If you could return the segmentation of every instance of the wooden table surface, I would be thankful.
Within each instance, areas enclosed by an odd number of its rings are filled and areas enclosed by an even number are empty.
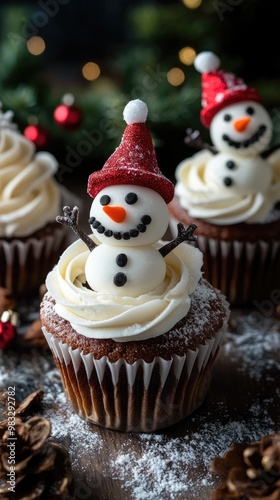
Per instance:
[[[7,391],[9,386],[15,386],[18,401],[34,390],[43,389],[45,394],[40,414],[50,419],[52,426],[52,437],[65,446],[69,451],[76,484],[76,500],[113,500],[132,499],[137,500],[158,499],[209,500],[219,479],[214,477],[209,468],[212,458],[225,452],[235,440],[252,442],[267,433],[280,432],[280,386],[279,381],[280,367],[280,319],[275,315],[267,318],[253,315],[251,310],[232,309],[230,327],[216,362],[211,385],[204,403],[196,412],[178,424],[164,430],[149,434],[138,434],[117,432],[89,425],[73,413],[66,400],[55,364],[47,346],[43,350],[32,348],[27,352],[9,350],[0,352],[0,390]],[[38,302],[25,309],[25,321],[22,330],[38,316]]]

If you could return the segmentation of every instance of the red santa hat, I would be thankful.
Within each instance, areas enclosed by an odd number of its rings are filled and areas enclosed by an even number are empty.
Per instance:
[[[201,121],[205,127],[209,128],[211,122],[215,114],[226,106],[242,101],[249,100],[260,102],[261,98],[256,89],[247,86],[242,79],[235,76],[234,74],[225,72],[219,69],[220,65],[220,59],[212,52],[202,52],[195,57],[194,65],[197,71],[202,74],[201,80],[202,92],[202,109],[200,115]]]
[[[88,194],[94,198],[104,187],[112,185],[130,184],[152,188],[161,195],[167,204],[170,202],[174,195],[174,187],[171,181],[166,178],[159,169],[155,152],[151,137],[145,123],[148,112],[147,105],[142,101],[138,99],[129,102],[124,108],[123,117],[127,124],[120,144],[106,162],[101,170],[91,174],[88,181]]]

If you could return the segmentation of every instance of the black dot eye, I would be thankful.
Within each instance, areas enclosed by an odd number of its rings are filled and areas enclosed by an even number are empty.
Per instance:
[[[229,122],[232,118],[233,117],[229,114],[226,114],[224,117],[224,121]]]
[[[131,192],[126,195],[125,200],[127,204],[131,205],[136,203],[138,199],[138,197],[136,193]]]
[[[249,107],[246,109],[246,113],[249,115],[253,115],[255,112],[254,108],[250,106],[251,107]]]
[[[111,199],[108,195],[104,195],[102,196],[101,196],[100,200],[100,204],[103,206],[108,205],[110,203]]]

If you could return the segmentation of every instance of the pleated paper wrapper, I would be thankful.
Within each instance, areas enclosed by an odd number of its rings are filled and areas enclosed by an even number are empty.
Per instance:
[[[43,235],[38,239],[30,237],[24,241],[17,239],[13,239],[10,241],[0,240],[0,286],[9,289],[15,295],[23,295],[34,292],[38,292],[39,288],[45,281],[47,274],[57,262],[67,243],[68,237],[67,227],[59,226],[54,229],[52,234]]]
[[[195,350],[187,349],[184,356],[171,354],[169,361],[157,356],[150,364],[141,359],[132,364],[128,363],[122,358],[112,364],[105,355],[100,359],[95,359],[92,353],[85,354],[78,348],[73,350],[70,346],[46,331],[43,326],[43,331],[53,355],[62,379],[65,392],[75,412],[82,418],[93,424],[116,430],[131,432],[149,432],[169,426],[183,419],[201,405],[204,399],[211,380],[212,367],[227,327],[226,319],[223,326],[212,339],[207,339],[204,344],[199,344]]]
[[[206,236],[197,234],[197,246],[203,253],[203,277],[214,287],[221,291],[232,305],[249,306],[253,306],[255,301],[269,300],[271,293],[275,290],[280,289],[280,241],[268,241],[260,240],[256,242],[232,240],[225,240],[214,238],[207,238]],[[177,234],[177,221],[173,216],[170,220],[170,228],[172,235]]]

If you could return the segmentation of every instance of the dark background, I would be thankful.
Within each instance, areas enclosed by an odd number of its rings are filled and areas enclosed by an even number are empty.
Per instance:
[[[75,151],[83,137],[80,132],[98,128],[103,118],[112,124],[104,133],[102,143],[82,158],[83,172],[86,177],[89,172],[100,167],[119,143],[124,128],[122,109],[128,100],[135,97],[133,91],[142,82],[146,66],[155,71],[158,66],[163,73],[174,66],[181,67],[186,75],[185,83],[173,88],[164,81],[144,97],[149,107],[148,125],[153,138],[161,168],[172,180],[175,167],[183,158],[194,152],[184,144],[185,129],[189,127],[202,129],[205,139],[209,139],[208,132],[200,124],[200,76],[193,68],[182,65],[178,59],[178,51],[184,46],[191,46],[197,51],[212,50],[220,56],[222,69],[234,72],[260,91],[264,104],[273,116],[275,126],[273,142],[280,142],[280,80],[279,33],[280,3],[274,0],[203,0],[197,9],[190,9],[184,6],[181,0],[163,0],[159,1],[129,0],[39,0],[26,2],[0,1],[0,48],[2,63],[0,67],[0,96],[4,109],[13,109],[16,121],[23,131],[31,115],[37,116],[39,124],[46,128],[49,134],[45,149],[51,150],[62,164],[67,163],[67,150]],[[71,132],[58,128],[53,119],[53,111],[60,101],[63,93],[72,92],[84,118],[80,129]],[[30,56],[25,49],[25,43],[32,35],[39,35],[45,40],[47,49],[41,56]],[[94,82],[88,82],[82,77],[81,66],[89,60],[98,63],[101,69],[101,77]],[[65,175],[81,176],[81,168],[72,168]]]
[[[45,56],[45,62],[51,64],[64,64],[74,65],[76,61],[86,60],[94,55],[95,59],[101,61],[107,58],[111,58],[129,43],[133,43],[135,36],[127,18],[128,14],[132,7],[150,4],[161,6],[180,4],[180,0],[101,0],[60,0],[48,0],[21,2],[5,1],[1,0],[0,7],[26,6],[31,8],[33,13],[30,17],[22,19],[26,27],[25,33],[38,34],[44,38],[48,46],[48,52]],[[212,33],[213,39],[220,39],[220,49],[231,58],[241,57],[241,66],[243,78],[280,77],[279,36],[279,25],[280,5],[277,0],[219,0],[215,1],[204,0],[200,6],[208,6],[212,16],[217,18],[217,32]],[[32,28],[32,16],[42,10],[48,13],[48,8],[55,10],[54,3],[58,7],[56,15],[49,16],[49,22],[44,26],[37,26],[39,32]],[[206,50],[210,40],[201,38],[199,50]],[[205,12],[200,13],[200,7],[197,11],[197,22],[199,26],[199,17],[203,18]]]

